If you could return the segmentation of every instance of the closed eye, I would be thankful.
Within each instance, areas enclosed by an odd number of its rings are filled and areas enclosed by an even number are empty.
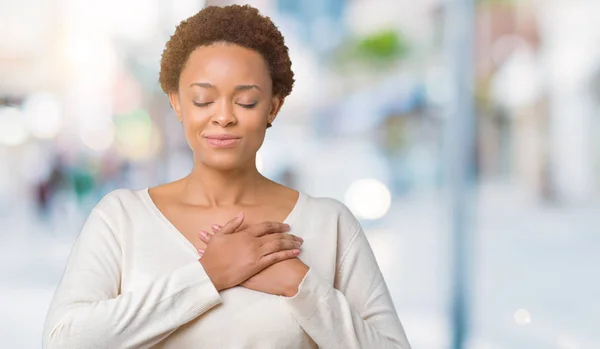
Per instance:
[[[250,109],[254,108],[257,104],[257,102],[250,104],[243,104],[239,103],[237,104],[244,108],[249,109]]]
[[[198,107],[205,107],[213,103],[214,102],[209,102],[203,103],[195,102],[194,100],[193,104]]]

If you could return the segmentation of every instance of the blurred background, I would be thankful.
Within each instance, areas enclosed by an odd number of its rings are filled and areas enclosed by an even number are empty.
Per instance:
[[[289,46],[297,83],[258,156],[258,167],[266,176],[315,196],[331,196],[346,203],[363,224],[414,349],[587,349],[600,349],[600,156],[600,6],[599,0],[257,0],[248,2],[276,21]],[[177,121],[157,81],[162,48],[178,23],[207,5],[228,5],[234,1],[160,0],[0,0],[0,338],[5,348],[39,348],[47,307],[64,268],[72,244],[91,208],[105,193],[120,187],[138,189],[181,178],[191,169],[191,155]]]

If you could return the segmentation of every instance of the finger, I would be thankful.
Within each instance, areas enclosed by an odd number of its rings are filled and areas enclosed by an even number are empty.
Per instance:
[[[263,256],[282,251],[289,250],[300,249],[301,243],[292,239],[275,239],[268,242],[263,245],[259,248],[260,254]]]
[[[199,257],[201,258],[203,256],[204,252],[204,250],[202,249],[198,249]]]
[[[256,224],[255,224],[247,228],[250,233],[257,237],[263,236],[269,234],[286,232],[290,230],[290,226],[287,224],[271,221],[268,221]]]
[[[242,212],[239,214],[223,226],[219,231],[221,233],[226,234],[230,234],[235,232],[240,226],[243,223],[244,219],[244,213]]]
[[[260,259],[258,264],[261,270],[266,268],[274,264],[279,262],[297,257],[300,253],[300,249],[294,249],[292,250],[286,250],[270,254],[264,256]]]
[[[200,240],[207,244],[208,244],[212,235],[205,231],[201,230],[198,234]]]
[[[259,238],[260,246],[264,245],[272,241],[282,239],[286,239],[298,242],[301,244],[303,243],[303,239],[292,234],[284,233],[271,233],[273,234],[268,234],[263,236]]]

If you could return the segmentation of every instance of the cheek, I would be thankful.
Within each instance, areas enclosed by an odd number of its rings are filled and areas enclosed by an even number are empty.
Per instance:
[[[202,111],[202,110],[190,108],[184,112],[182,118],[182,122],[184,129],[186,133],[191,132],[198,131],[198,129],[203,128],[209,119],[208,113]]]
[[[247,124],[247,129],[260,130],[266,127],[268,120],[268,108],[266,111],[264,107],[263,108],[252,110],[245,113],[245,117],[243,119]]]
[[[190,148],[195,149],[200,146],[199,142],[200,140],[199,136],[204,128],[206,123],[207,118],[201,111],[195,110],[188,110],[181,114],[182,118],[183,136],[185,137],[186,142]]]
[[[251,118],[247,118],[245,129],[245,132],[248,138],[252,140],[252,142],[258,145],[262,144],[266,133],[267,125],[268,120],[264,113],[258,113]]]
[[[256,151],[262,144],[264,140],[266,132],[266,126],[268,119],[265,111],[261,110],[254,110],[252,111],[248,111],[242,115],[239,115],[238,120],[238,126],[241,126],[245,135],[245,143],[247,146],[247,150],[251,150]]]
[[[184,123],[186,122],[189,124],[196,124],[200,122],[204,122],[205,119],[208,119],[209,115],[207,111],[192,105],[184,109],[182,114],[183,116]]]

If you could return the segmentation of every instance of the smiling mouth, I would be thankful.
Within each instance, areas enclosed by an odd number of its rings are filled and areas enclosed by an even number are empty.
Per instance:
[[[208,144],[213,147],[220,148],[234,147],[240,140],[240,138],[229,138],[225,139],[213,138],[207,138],[209,137],[205,138]]]

